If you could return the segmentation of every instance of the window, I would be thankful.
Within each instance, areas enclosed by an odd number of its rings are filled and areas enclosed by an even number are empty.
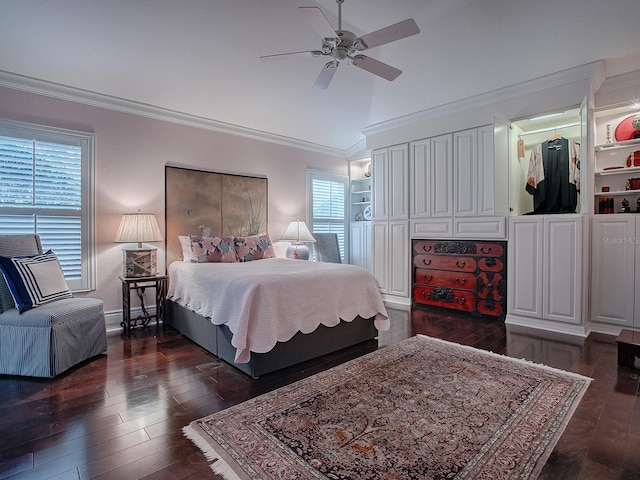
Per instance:
[[[313,233],[337,233],[341,255],[343,262],[347,259],[345,248],[347,240],[347,230],[345,204],[348,181],[346,176],[310,171],[308,175],[308,190],[310,197],[309,227]]]
[[[69,288],[76,291],[95,288],[93,241],[93,134],[9,121],[0,120],[0,234],[17,234],[36,233],[40,235],[44,251],[51,249],[59,258]]]

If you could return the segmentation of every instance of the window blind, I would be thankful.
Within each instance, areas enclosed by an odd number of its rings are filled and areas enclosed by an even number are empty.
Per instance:
[[[92,154],[88,134],[80,134],[76,137],[68,131],[24,124],[0,122],[0,234],[20,234],[39,233],[45,251],[51,249],[58,257],[69,287],[76,290],[91,288],[95,282],[89,273],[93,272],[91,250],[92,241],[89,234],[92,230],[88,223],[91,217],[90,203],[83,199],[91,198],[92,183],[88,174],[92,169]]]
[[[345,262],[345,245],[347,241],[346,230],[346,203],[347,181],[346,177],[315,172],[310,172],[311,205],[310,226],[313,233],[333,233],[337,234],[341,257]]]

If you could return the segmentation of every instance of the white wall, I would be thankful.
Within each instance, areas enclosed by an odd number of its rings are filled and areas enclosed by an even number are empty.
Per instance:
[[[122,269],[122,245],[113,242],[122,213],[140,210],[155,213],[162,232],[164,232],[164,168],[167,164],[224,173],[263,176],[268,179],[269,207],[268,211],[269,233],[276,242],[292,218],[306,218],[306,168],[347,175],[347,162],[343,157],[296,148],[169,122],[12,89],[0,87],[0,117],[8,119],[95,133],[96,179],[95,203],[96,216],[97,288],[94,292],[76,295],[96,297],[104,300],[106,312],[115,315],[121,311],[120,284],[118,278]],[[159,271],[165,271],[163,243],[151,244],[158,247]]]

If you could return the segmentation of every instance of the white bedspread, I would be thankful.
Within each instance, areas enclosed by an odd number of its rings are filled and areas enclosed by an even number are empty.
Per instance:
[[[277,258],[270,258],[244,263],[197,263],[173,262],[169,267],[170,283],[167,298],[203,316],[210,318],[214,325],[226,324],[233,334],[231,343],[236,349],[235,362],[244,363],[250,361],[250,352],[263,353],[270,351],[277,343],[287,341],[298,332],[311,333],[321,324],[331,328],[342,320],[351,321],[358,316],[365,318],[375,317],[375,327],[381,331],[389,329],[388,316],[375,279],[367,270],[355,265],[328,263]]]

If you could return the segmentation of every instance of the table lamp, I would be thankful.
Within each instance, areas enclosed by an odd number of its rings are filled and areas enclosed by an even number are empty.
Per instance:
[[[115,239],[115,243],[138,243],[138,247],[134,249],[123,248],[123,276],[128,278],[131,277],[145,277],[157,275],[157,248],[142,248],[142,242],[155,242],[162,241],[163,239],[154,214],[136,212],[123,214]]]
[[[295,259],[308,260],[310,255],[309,248],[303,243],[310,242],[315,242],[314,238],[303,221],[296,220],[291,222],[280,239],[283,241],[287,241],[292,242],[292,245],[288,247],[285,253],[286,258]]]

